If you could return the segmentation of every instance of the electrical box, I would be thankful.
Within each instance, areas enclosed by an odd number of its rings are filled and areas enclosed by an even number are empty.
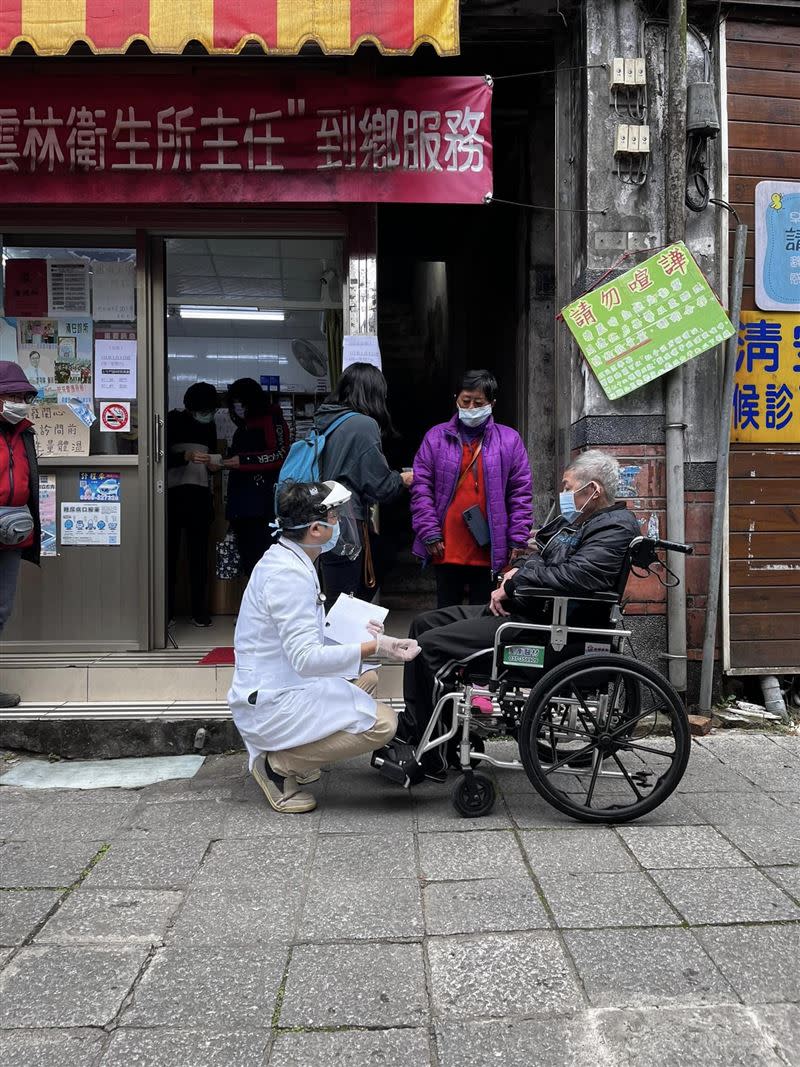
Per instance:
[[[637,86],[646,86],[646,64],[644,58],[639,57],[634,59],[634,84]]]
[[[623,154],[629,151],[628,145],[629,139],[629,126],[626,124],[621,124],[616,129],[614,150],[615,154]]]
[[[627,151],[631,154],[638,154],[639,150],[639,126],[635,125],[629,125],[628,130],[628,144]]]
[[[638,150],[640,154],[649,154],[650,150],[650,132],[649,125],[642,125],[638,127],[638,140],[639,146]]]
[[[613,90],[623,88],[625,81],[624,60],[621,58],[612,58],[609,64],[609,88]]]
[[[720,130],[720,126],[713,83],[708,82],[692,83],[687,86],[687,132],[703,137],[716,137]]]
[[[624,85],[627,87],[632,87],[636,85],[635,78],[636,74],[635,65],[635,60],[632,58],[624,58]]]

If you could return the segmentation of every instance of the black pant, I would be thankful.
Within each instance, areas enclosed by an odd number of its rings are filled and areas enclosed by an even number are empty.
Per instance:
[[[369,588],[364,581],[365,557],[365,548],[362,540],[361,551],[355,561],[335,554],[322,554],[320,558],[322,584],[326,597],[328,610],[335,602],[341,593],[350,594],[360,599],[371,602],[380,584],[380,560],[379,539],[370,528],[369,532],[370,546],[376,583],[373,588]],[[359,531],[362,539],[364,535],[364,526],[360,522]]]
[[[248,578],[268,547],[270,533],[268,524],[270,520],[266,515],[257,517],[233,518],[229,521],[235,534],[242,564],[242,571]]]
[[[168,618],[173,618],[175,610],[175,591],[178,561],[182,536],[185,530],[189,568],[191,613],[194,618],[208,617],[208,556],[209,530],[213,515],[212,499],[209,491],[202,486],[175,486],[168,490],[167,534],[168,540]]]
[[[479,605],[485,607],[488,603],[492,587],[492,573],[489,567],[449,564],[434,565],[437,590],[437,607],[440,609],[459,605],[463,602],[465,587],[467,592],[467,604],[475,606]]]

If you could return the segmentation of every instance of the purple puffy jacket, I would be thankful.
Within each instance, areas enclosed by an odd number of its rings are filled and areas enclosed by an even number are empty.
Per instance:
[[[491,557],[493,570],[498,571],[507,565],[512,547],[526,547],[533,523],[532,506],[532,477],[526,450],[519,434],[511,428],[497,423],[490,416],[484,432],[481,455],[488,510],[487,518],[491,534]],[[462,460],[462,446],[456,413],[449,422],[438,424],[428,431],[414,459],[411,498],[412,523],[415,535],[414,553],[423,559],[429,558],[424,543],[442,537],[444,518],[455,491]]]

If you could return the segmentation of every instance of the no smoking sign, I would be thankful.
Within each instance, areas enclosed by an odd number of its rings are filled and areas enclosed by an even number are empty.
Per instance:
[[[101,404],[100,413],[101,429],[105,432],[122,432],[128,429],[130,425],[130,402],[106,402]]]

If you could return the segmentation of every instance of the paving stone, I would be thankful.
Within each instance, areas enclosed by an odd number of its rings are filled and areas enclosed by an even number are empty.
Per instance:
[[[70,895],[36,937],[36,944],[82,944],[95,943],[154,944],[162,941],[168,923],[182,902],[184,894],[173,891],[138,889],[91,889],[82,887]]]
[[[800,866],[788,867],[789,866],[766,867],[763,872],[775,881],[791,896],[800,904]]]
[[[443,797],[435,797],[421,791],[416,797],[416,811],[417,827],[420,833],[439,832],[467,832],[511,829],[512,825],[511,820],[502,802],[498,801],[490,813],[478,819],[465,818],[456,811],[449,796]]]
[[[126,822],[136,807],[137,800],[128,796],[112,800],[67,800],[60,799],[42,803],[37,814],[32,820],[27,838],[35,840],[45,836],[69,838],[73,837],[106,841]]]
[[[328,785],[321,808],[320,830],[325,833],[377,833],[381,835],[410,832],[415,828],[414,799],[408,791],[396,787],[389,793],[377,794],[374,787],[369,791],[347,791],[338,781]]]
[[[168,834],[195,837],[215,838],[221,836],[224,821],[229,812],[229,807],[219,801],[188,799],[168,801],[140,803],[130,815],[124,827],[125,833],[132,836],[145,837],[151,835],[156,838],[160,835]]]
[[[633,1010],[602,1012],[597,1015],[598,1032],[610,1064],[617,1067],[696,1067],[787,1067],[773,1051],[768,1040],[748,1014],[737,1007],[704,1007],[700,1008]]]
[[[653,877],[667,897],[684,918],[692,924],[755,922],[771,922],[788,919],[800,919],[800,908],[761,873],[754,869],[720,869],[716,870],[674,870],[653,872]]]
[[[454,882],[436,882],[428,884],[424,889],[425,923],[428,934],[438,935],[550,928],[551,922],[530,878],[516,877]]]
[[[230,840],[215,841],[206,855],[194,881],[196,885],[219,885],[238,886],[252,883],[285,885],[290,881],[302,878],[308,862],[310,837],[292,836],[273,836],[252,841]]]
[[[619,833],[642,866],[648,869],[750,867],[750,862],[743,854],[733,847],[712,827],[702,826],[688,826],[644,827],[633,826],[620,828]]]
[[[277,1036],[268,1062],[270,1067],[310,1067],[324,1063],[333,1067],[427,1067],[431,1064],[430,1045],[427,1030],[420,1028],[386,1029],[375,1032],[361,1031],[318,1033],[284,1033]]]
[[[515,837],[512,833],[499,831],[476,831],[466,839],[461,834],[455,835],[442,833],[428,834],[419,837],[420,861],[422,876],[428,880],[447,880],[480,879],[490,877],[527,876],[527,871]]]
[[[787,1064],[800,1064],[800,1004],[781,1004],[773,1006],[764,1006],[757,1008],[755,1013],[758,1023],[767,1034],[777,1053],[782,1054]]]
[[[414,840],[411,835],[393,834],[388,841],[378,836],[362,835],[321,834],[317,840],[312,870],[312,879],[326,878],[333,882],[344,878],[390,880],[416,877],[417,865]]]
[[[303,940],[317,941],[389,938],[420,938],[424,929],[419,880],[413,878],[381,880],[374,876],[368,880],[339,880],[332,882],[327,878],[312,881],[303,915],[301,932]]]
[[[122,1021],[127,1026],[194,1028],[217,1032],[228,1029],[262,1029],[270,1025],[277,993],[284,971],[289,948],[279,944],[261,945],[254,948],[244,947],[201,946],[197,948],[174,945],[159,950],[136,989],[132,1006],[126,1012]]]
[[[97,1031],[73,1031],[53,1029],[40,1030],[22,1030],[4,1033],[2,1039],[2,1055],[4,1067],[53,1067],[57,1064],[66,1067],[94,1067],[97,1055],[105,1035]]]
[[[88,876],[85,886],[91,889],[113,887],[163,889],[182,888],[187,885],[195,874],[208,848],[209,842],[207,838],[167,838],[159,840],[143,840],[132,837],[116,837]]]
[[[276,812],[270,807],[265,797],[261,794],[260,801],[232,804],[228,807],[221,834],[224,839],[235,838],[250,839],[263,836],[282,835],[286,834],[286,816]],[[292,819],[291,831],[293,835],[318,832],[321,816],[321,808]]]
[[[16,945],[22,942],[42,921],[48,912],[61,896],[61,892],[42,890],[9,890],[0,893],[0,945]]]
[[[745,1003],[800,1001],[800,925],[765,925],[742,927],[709,927],[695,931],[697,938]]]
[[[540,878],[541,885],[558,925],[567,928],[593,928],[635,926],[664,926],[677,925],[681,920],[668,906],[643,872],[576,874],[543,874]]]
[[[491,934],[461,938],[431,938],[428,943],[433,1005],[436,1014],[441,1021],[531,1014],[537,1012],[566,1012],[581,1006],[581,995],[556,935],[547,931],[523,934]]]
[[[425,1025],[428,1015],[422,952],[420,944],[373,943],[368,944],[300,945],[293,950],[279,1023],[281,1027],[314,1026],[355,1026],[384,1027]]]
[[[108,1048],[99,1063],[99,1067],[193,1067],[262,1067],[269,1034],[267,1030],[242,1032],[212,1032],[193,1030],[160,1029],[120,1029],[113,1034]]]
[[[302,903],[302,886],[291,882],[281,885],[275,880],[260,885],[256,879],[252,884],[238,888],[234,893],[228,885],[197,887],[190,892],[182,909],[169,934],[168,940],[194,944],[232,943],[239,944],[291,940],[300,914]]]
[[[696,794],[680,795],[674,792],[660,805],[654,810],[636,819],[636,826],[689,825],[704,825],[708,820],[689,805],[688,800]]]
[[[582,827],[576,824],[574,829],[556,830],[539,830],[521,834],[523,845],[535,874],[544,873],[614,872],[636,869],[636,864],[613,830],[604,828]]]
[[[787,815],[785,807],[772,798],[763,794],[750,792],[742,794],[734,793],[725,793],[715,794],[699,793],[687,795],[686,802],[710,824],[724,827],[729,824],[746,825],[767,825]]]
[[[536,793],[506,795],[505,801],[514,824],[521,829],[558,828],[574,827],[576,822],[548,804]]]
[[[588,1012],[571,1017],[559,1016],[516,1022],[499,1019],[490,1021],[465,1023],[450,1023],[437,1026],[436,1033],[440,1067],[511,1067],[592,1067],[603,1063],[593,1021]]]
[[[704,763],[698,771],[689,770],[685,773],[676,789],[679,794],[692,793],[711,793],[715,794],[727,792],[736,793],[755,792],[754,784],[741,775],[733,768],[720,763],[714,763],[710,762]]]
[[[0,974],[0,1027],[21,1028],[104,1026],[114,1018],[133,983],[147,955],[147,946],[50,946],[24,947]]]
[[[600,1007],[620,1007],[685,1003],[735,1001],[737,996],[690,932],[684,929],[626,929],[628,930],[574,931],[565,933],[565,939],[592,1005]]]
[[[725,826],[725,832],[727,837],[758,865],[765,866],[769,865],[800,864],[800,820],[795,813],[789,812],[785,818],[776,819],[769,825],[749,826],[737,825]]]
[[[40,839],[36,841],[6,844],[0,847],[0,888],[24,888],[66,887],[76,881],[102,847],[101,843],[82,840]]]
[[[30,798],[27,793],[17,793],[2,787],[0,791],[0,840],[24,840],[31,836],[31,824],[40,810],[41,804],[39,800]]]

